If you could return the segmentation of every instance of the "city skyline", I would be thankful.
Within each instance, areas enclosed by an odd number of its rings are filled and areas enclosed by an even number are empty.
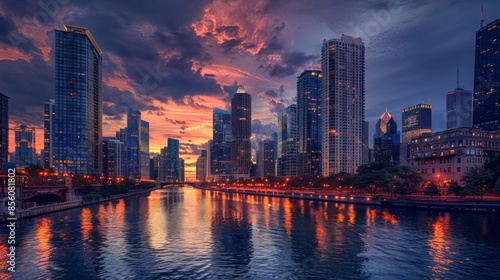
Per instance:
[[[234,82],[245,85],[257,104],[251,114],[255,115],[252,121],[254,145],[270,131],[276,131],[276,113],[294,102],[296,78],[304,69],[318,69],[321,39],[339,37],[343,33],[364,38],[367,48],[367,91],[367,119],[372,125],[378,117],[381,107],[388,107],[391,112],[398,112],[395,116],[396,122],[401,123],[400,113],[402,108],[419,103],[430,103],[433,107],[434,131],[445,129],[446,93],[453,87],[456,61],[461,61],[465,89],[472,89],[474,50],[474,34],[479,28],[479,4],[462,3],[454,6],[455,11],[467,11],[467,18],[460,21],[460,34],[455,34],[454,40],[467,42],[468,48],[461,44],[445,47],[447,52],[456,53],[460,48],[460,54],[450,59],[449,71],[443,71],[444,63],[430,72],[439,73],[433,80],[441,90],[430,90],[424,94],[409,94],[416,89],[407,89],[396,97],[390,97],[385,91],[390,92],[394,79],[381,79],[379,72],[370,69],[381,56],[385,59],[383,64],[393,67],[378,68],[391,72],[402,66],[394,63],[397,56],[405,55],[405,45],[395,44],[389,40],[381,46],[388,47],[374,51],[374,42],[400,35],[400,25],[403,15],[423,15],[432,18],[444,10],[444,4],[413,4],[402,1],[397,6],[381,2],[377,5],[355,6],[338,2],[356,18],[368,12],[369,18],[349,27],[347,22],[330,22],[330,31],[321,29],[315,34],[304,37],[310,46],[295,44],[290,30],[293,26],[303,28],[312,24],[308,22],[302,26],[291,23],[269,3],[259,2],[265,16],[274,15],[281,20],[258,23],[235,20],[230,13],[235,8],[228,4],[219,11],[215,10],[217,2],[209,4],[204,12],[189,17],[181,22],[192,29],[165,38],[165,30],[172,26],[139,26],[136,31],[143,35],[141,43],[152,42],[149,50],[154,49],[159,55],[158,41],[151,41],[154,36],[161,37],[174,55],[181,42],[168,40],[181,40],[183,34],[193,35],[184,39],[186,44],[193,39],[197,44],[196,55],[183,53],[177,58],[168,57],[168,50],[156,60],[140,64],[146,53],[127,54],[136,58],[143,69],[133,69],[121,60],[133,46],[123,46],[118,50],[116,42],[106,36],[116,25],[98,28],[95,23],[88,21],[90,16],[84,10],[65,19],[56,16],[43,28],[45,39],[25,37],[31,44],[29,49],[26,42],[13,49],[13,42],[4,43],[0,71],[5,78],[0,81],[0,90],[11,98],[11,127],[25,123],[36,127],[37,135],[37,148],[43,147],[43,104],[53,97],[54,89],[38,84],[39,89],[50,89],[37,96],[24,85],[18,90],[9,90],[19,85],[7,84],[20,67],[25,70],[37,63],[45,64],[49,75],[53,75],[53,29],[61,29],[63,22],[88,27],[104,51],[103,91],[105,100],[103,136],[112,136],[116,130],[124,126],[126,106],[137,107],[151,124],[151,152],[158,152],[167,137],[179,138],[181,143],[181,156],[186,158],[190,174],[194,173],[193,166],[202,144],[211,138],[211,107],[229,108],[228,104],[237,87]],[[15,24],[20,7],[0,6],[1,11],[15,16],[2,18],[6,22],[12,21],[8,35],[21,34],[24,26]],[[186,87],[185,96],[168,87],[169,76],[186,82],[178,88]],[[363,37],[357,30],[366,30],[367,23],[378,23],[381,30],[378,34]],[[498,3],[484,3],[486,24],[494,20],[496,15],[491,12]],[[408,72],[401,71],[402,80],[413,79],[422,84],[429,84],[421,73],[410,69],[418,77],[410,77]],[[423,22],[410,17],[410,24],[406,22],[408,34],[422,27]],[[23,114],[21,108],[41,96],[44,101],[33,105],[32,114]],[[221,28],[210,27],[212,17],[225,19]],[[266,31],[274,25],[274,36],[254,37],[250,36]],[[177,73],[169,73],[168,77],[162,76],[167,69],[175,69],[187,75],[184,79],[180,79]],[[385,27],[374,15],[389,15]],[[422,55],[430,58],[437,53],[434,49],[426,49]],[[46,73],[35,72],[33,85]],[[253,34],[245,33],[243,28],[253,25]],[[252,40],[259,42],[260,46],[244,45]],[[196,91],[189,91],[190,84],[201,87]],[[29,96],[26,103],[18,102],[22,96]],[[152,84],[140,84],[147,76]],[[78,10],[76,5],[59,8]],[[422,36],[435,36],[435,31],[430,31]],[[204,61],[203,55],[213,56],[210,61]],[[133,71],[137,74],[135,81],[129,77]],[[386,84],[377,87],[373,87],[373,82]],[[273,50],[273,43],[281,43],[279,47]],[[449,28],[453,24],[449,22],[442,27]],[[287,42],[292,42],[289,49],[284,47]],[[247,7],[240,3],[243,12]],[[463,32],[464,27],[473,33]],[[181,68],[190,63],[189,69]],[[6,70],[6,66],[18,65]],[[150,89],[156,83],[158,89]],[[292,14],[291,7],[285,11]],[[29,6],[23,11],[29,13]],[[432,7],[437,10],[429,13]],[[206,94],[203,90],[213,91]]]

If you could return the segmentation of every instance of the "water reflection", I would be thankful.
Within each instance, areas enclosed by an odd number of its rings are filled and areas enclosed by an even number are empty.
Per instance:
[[[20,222],[18,235],[19,265],[23,270],[11,279],[80,279],[84,274],[86,279],[243,279],[331,279],[335,278],[350,279],[399,279],[500,278],[500,235],[500,219],[496,216],[478,214],[429,212],[416,210],[382,209],[363,206],[204,191],[185,188],[181,190],[158,190],[150,194],[52,214]],[[5,261],[5,232],[0,232],[0,261]],[[2,279],[9,275],[0,274]]]

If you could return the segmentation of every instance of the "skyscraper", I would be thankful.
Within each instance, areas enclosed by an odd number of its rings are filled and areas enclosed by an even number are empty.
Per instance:
[[[362,138],[362,164],[367,164],[370,162],[370,158],[369,139],[369,123],[368,121],[364,121],[363,125]]]
[[[322,143],[321,122],[321,101],[322,79],[322,75],[320,71],[310,70],[306,70],[297,78],[297,106],[298,156],[298,164],[297,175],[321,175],[321,147]]]
[[[60,173],[79,174],[88,174],[94,177],[101,177],[102,171],[102,52],[88,29],[84,28],[64,25],[65,30],[55,30],[55,105],[53,145],[55,170]]]
[[[196,180],[202,182],[206,181],[207,177],[207,150],[201,150],[201,153],[196,162]]]
[[[375,161],[385,162],[394,165],[399,165],[400,158],[400,135],[397,129],[397,125],[394,119],[387,110],[381,115],[375,127],[374,142],[374,151]]]
[[[17,167],[26,167],[32,164],[37,164],[36,146],[35,133],[35,128],[24,125],[19,125],[15,130],[15,163]]]
[[[140,162],[141,178],[148,179],[150,178],[150,170],[149,163],[150,165],[149,148],[149,122],[142,120],[141,121],[141,129],[140,156]]]
[[[483,27],[483,26],[476,32],[474,86],[474,93],[473,124],[475,128],[479,128],[485,130],[496,130],[500,129],[500,37],[500,18]]]
[[[425,104],[418,104],[403,109],[402,113],[403,125],[402,133],[403,142],[407,143],[411,141],[412,138],[418,137],[425,133],[431,133],[432,123],[432,109],[431,105]]]
[[[212,180],[221,181],[230,178],[232,170],[231,167],[231,141],[232,137],[231,132],[231,113],[227,111],[215,108],[213,110],[213,140],[209,147],[210,169],[207,171],[212,179]]]
[[[278,113],[278,157],[276,162],[277,166],[277,176],[284,177],[292,177],[297,176],[297,157],[298,153],[297,144],[297,105],[293,104]]]
[[[9,138],[8,134],[9,130],[8,124],[9,126],[8,103],[9,97],[1,93],[0,94],[0,165],[4,163],[8,162],[8,146]]]
[[[323,77],[322,86],[322,153],[322,174],[326,176],[342,172],[355,173],[362,162],[362,134],[365,114],[364,107],[365,83],[365,47],[361,38],[355,38],[345,35],[338,39],[324,40],[322,47],[321,64]]]
[[[55,101],[56,100],[52,99],[48,102],[44,103],[44,143],[43,156],[42,160],[43,162],[43,166],[47,168],[54,166],[53,157],[54,159],[53,148],[53,141],[54,143],[53,136],[54,132],[53,128],[55,112],[54,111],[55,105]]]
[[[121,160],[122,160],[121,167],[122,168],[121,173],[121,177],[128,177],[127,170],[127,128],[125,127],[126,128],[121,128],[116,132],[116,136],[115,139],[123,143],[122,153]]]
[[[123,158],[122,160],[124,146],[123,142],[113,138],[104,137],[103,142],[103,175],[109,180],[122,177],[124,176],[123,172]]]
[[[275,177],[275,147],[276,145],[274,140],[268,139],[259,142],[259,147],[257,155],[257,176],[262,178],[265,177]]]
[[[181,178],[180,162],[179,155],[179,140],[170,138],[168,138],[166,147],[161,149],[161,152],[159,158],[159,175],[160,181],[173,182],[180,182]]]
[[[231,148],[232,175],[236,178],[250,178],[250,170],[252,166],[251,155],[251,146],[250,142],[251,132],[251,95],[247,93],[243,86],[240,86],[231,101],[231,131],[232,135]]]
[[[140,179],[141,175],[140,155],[141,139],[141,112],[130,108],[128,108],[127,113],[127,137],[126,141],[127,149],[127,177],[131,179]]]
[[[446,129],[449,129],[465,127],[472,127],[473,114],[472,109],[473,98],[472,97],[472,91],[466,90],[458,87],[452,91],[448,92],[446,96],[446,109],[447,113],[446,118]]]

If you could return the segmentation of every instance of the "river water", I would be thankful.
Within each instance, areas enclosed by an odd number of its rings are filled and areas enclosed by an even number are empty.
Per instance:
[[[407,209],[382,209],[375,207],[205,191],[191,188],[182,188],[177,190],[157,190],[147,194],[91,206],[54,213],[17,222],[16,273],[7,273],[7,230],[4,224],[0,233],[0,279],[500,279],[500,216],[491,214],[426,211]]]

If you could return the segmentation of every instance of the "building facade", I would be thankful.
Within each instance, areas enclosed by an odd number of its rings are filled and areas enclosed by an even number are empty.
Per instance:
[[[101,177],[102,171],[102,52],[88,29],[65,25],[65,30],[55,30],[55,106],[53,143],[54,161],[55,170],[60,173],[77,174],[81,175],[88,174],[94,178]]]
[[[140,153],[141,141],[141,113],[142,112],[128,108],[127,113],[127,132],[126,137],[127,157],[127,178],[132,179],[140,179],[141,177]]]
[[[207,154],[207,150],[201,150],[201,153],[196,162],[196,180],[200,182],[205,182],[207,179],[207,162],[208,158]]]
[[[381,115],[375,126],[374,141],[374,153],[375,161],[385,162],[394,165],[399,165],[400,157],[400,135],[397,129],[397,125],[394,119],[387,110]]]
[[[32,164],[37,164],[36,143],[35,132],[35,128],[24,125],[21,125],[15,128],[15,163],[16,167],[26,167]]]
[[[123,169],[123,157],[124,143],[116,139],[104,137],[103,140],[103,176],[109,180],[115,179],[124,177]]]
[[[413,138],[411,144],[411,164],[422,176],[424,180],[443,182],[453,181],[460,182],[462,177],[465,172],[469,171],[474,167],[479,167],[488,162],[496,156],[500,154],[500,131],[486,131],[473,128],[458,128],[435,133],[425,134],[421,136]]]
[[[403,142],[411,142],[412,139],[420,136],[426,133],[432,133],[432,109],[431,105],[425,104],[418,104],[403,109],[402,112],[403,123],[402,134]]]
[[[231,166],[231,142],[232,138],[231,129],[231,113],[227,111],[215,108],[213,110],[213,140],[209,145],[210,147],[208,155],[210,155],[210,169],[206,170],[208,171],[211,179],[217,181],[222,181],[231,178],[232,169]]]
[[[364,101],[365,89],[365,47],[361,38],[354,38],[343,34],[340,39],[323,40],[321,56],[321,64],[323,77],[321,98],[322,102],[322,175],[327,176],[341,172],[356,173],[357,169],[362,163],[362,134],[365,115]]]
[[[0,94],[0,165],[8,162],[8,153],[9,133],[9,122],[8,105],[9,97],[1,93]]]
[[[276,155],[275,149],[276,145],[275,141],[270,139],[266,139],[260,142],[259,141],[259,146],[257,154],[257,177],[263,178],[266,177],[275,177],[275,153]]]
[[[149,122],[142,120],[141,121],[141,132],[140,136],[141,140],[140,145],[140,166],[141,178],[148,179],[150,179],[150,169],[149,140]]]
[[[243,86],[239,86],[238,90],[231,100],[231,132],[232,136],[231,147],[231,155],[232,175],[234,179],[243,178],[250,178],[250,171],[252,167],[251,154],[251,145],[250,141],[251,135],[251,95],[247,93]]]
[[[321,101],[322,79],[321,71],[311,70],[305,70],[297,79],[297,116],[298,164],[297,175],[321,175],[321,147],[322,143],[321,118]]]
[[[452,91],[448,92],[446,96],[446,129],[451,129],[465,127],[472,127],[473,123],[473,96],[472,91],[466,90],[458,87]]]
[[[293,104],[278,113],[278,157],[276,161],[277,169],[277,176],[282,177],[293,177],[297,176],[298,150],[297,127],[297,105]]]
[[[44,143],[42,161],[42,165],[47,168],[54,167],[53,137],[54,132],[53,127],[55,112],[55,101],[56,100],[52,99],[48,102],[44,103]]]
[[[486,130],[500,130],[500,43],[500,19],[498,19],[483,27],[476,32],[475,56],[474,79],[474,91],[473,124],[474,127]]]
[[[159,163],[158,177],[159,177],[161,181],[173,183],[181,182],[181,171],[179,153],[179,140],[171,138],[167,138],[167,146],[161,149],[161,152],[158,159]]]

